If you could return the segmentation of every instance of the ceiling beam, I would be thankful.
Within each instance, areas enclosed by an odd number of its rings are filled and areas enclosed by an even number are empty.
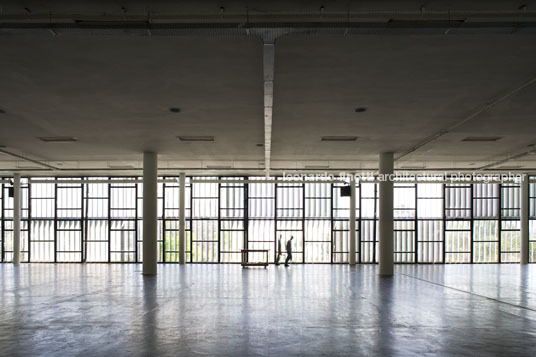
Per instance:
[[[516,160],[536,152],[536,148],[534,144],[531,144],[533,145],[529,145],[530,149],[522,151],[521,153],[513,154],[510,155],[503,159],[496,161],[484,166],[480,167],[479,170],[488,170],[493,168],[497,166],[513,160]]]
[[[0,153],[2,153],[22,160],[36,164],[45,168],[48,170],[59,170],[61,169],[57,167],[38,160],[32,159],[23,155],[19,154],[0,148]]]
[[[399,161],[409,155],[414,153],[448,133],[473,119],[477,117],[482,113],[492,108],[498,104],[511,97],[522,90],[536,82],[536,76],[511,90],[507,93],[482,106],[468,116],[448,127],[435,133],[431,136],[425,139],[419,143],[395,158],[395,161]]]

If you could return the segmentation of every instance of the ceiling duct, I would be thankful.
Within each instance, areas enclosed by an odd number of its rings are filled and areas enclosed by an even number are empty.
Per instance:
[[[265,176],[269,178],[270,174],[271,148],[272,127],[273,109],[274,72],[275,51],[274,40],[276,39],[266,39],[263,48],[263,56],[264,106],[264,140],[265,162]]]

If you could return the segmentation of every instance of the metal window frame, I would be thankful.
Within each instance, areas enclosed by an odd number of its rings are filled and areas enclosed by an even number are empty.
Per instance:
[[[236,208],[242,211],[241,217],[229,218],[222,218],[222,211],[235,208],[222,208],[222,189],[228,187],[218,182],[217,197],[196,197],[200,199],[217,199],[218,210],[217,217],[209,219],[217,222],[217,263],[221,263],[223,251],[222,241],[223,221],[242,220],[243,243],[244,247],[250,246],[250,221],[272,221],[274,226],[273,243],[275,260],[277,249],[277,237],[279,232],[292,230],[286,229],[278,229],[278,222],[291,221],[301,222],[301,227],[295,230],[302,233],[301,260],[296,263],[324,263],[337,264],[349,259],[339,259],[334,254],[345,254],[335,250],[335,233],[340,230],[335,229],[336,218],[335,191],[339,187],[335,183],[329,182],[329,197],[306,197],[307,182],[287,184],[283,182],[267,183],[273,186],[274,194],[270,197],[257,197],[262,200],[273,200],[273,217],[250,217],[250,199],[258,199],[250,195],[250,186],[248,182],[237,182],[237,187],[243,191],[243,208]],[[431,219],[418,219],[419,205],[418,189],[419,181],[411,184],[414,191],[414,217],[401,219],[398,221],[413,221],[414,242],[413,261],[407,264],[428,263],[419,258],[419,244],[429,240],[419,240],[419,223],[425,221],[442,221],[441,241],[437,241],[442,247],[441,264],[450,264],[455,262],[447,262],[447,254],[452,253],[469,254],[470,264],[484,264],[488,262],[475,262],[475,244],[483,242],[475,240],[475,221],[496,221],[498,225],[496,240],[491,241],[497,244],[497,263],[501,264],[514,262],[505,262],[504,254],[517,252],[503,250],[503,232],[520,230],[503,227],[503,223],[509,221],[519,221],[520,217],[505,214],[507,210],[520,210],[520,207],[507,207],[502,203],[505,189],[519,186],[511,184],[488,183],[498,187],[498,195],[482,197],[475,195],[475,183],[442,184],[441,208],[442,217]],[[370,262],[364,262],[363,237],[363,221],[372,221],[372,241],[365,241],[372,245],[372,264],[377,262],[378,186],[375,182],[373,197],[363,197],[360,183],[354,183],[359,191],[356,219],[357,247],[357,262],[362,265]],[[323,262],[307,261],[306,256],[307,243],[315,243],[316,239],[308,240],[306,224],[311,221],[330,222],[329,241],[320,240],[324,243],[329,243],[330,251],[329,261]],[[80,217],[73,218],[80,222],[80,229],[75,230],[80,233],[80,259],[74,262],[87,262],[89,248],[89,221],[93,219],[89,217],[89,188],[90,180],[85,176],[72,178],[73,180],[80,179],[75,188],[80,189]],[[21,186],[22,192],[27,189],[27,197],[21,205],[22,215],[21,219],[27,239],[27,250],[20,253],[27,255],[25,261],[32,262],[35,252],[32,251],[32,243],[37,242],[32,235],[32,223],[40,217],[32,217],[32,205],[38,203],[39,197],[33,197],[35,188],[30,179],[25,177],[26,181]],[[134,262],[139,262],[139,252],[140,236],[139,223],[142,218],[138,216],[139,206],[139,177],[107,177],[108,181],[125,179],[129,185],[132,179],[134,195],[134,209],[136,213],[132,219],[126,219],[134,222],[134,252],[124,252],[134,254]],[[107,201],[107,217],[102,219],[107,225],[105,241],[107,245],[107,261],[111,263],[112,249],[111,242],[112,230],[112,190],[121,187],[112,187],[114,182],[106,182],[106,197],[97,197]],[[60,222],[58,192],[62,183],[56,182],[62,178],[54,177],[54,215],[53,220],[54,262],[60,262],[58,254],[66,251],[59,249],[58,236]],[[447,252],[447,234],[451,231],[469,232],[470,240],[469,252]],[[0,237],[1,252],[0,261],[6,262],[6,225],[9,220],[6,215],[6,182],[1,182],[0,209],[1,230]],[[278,202],[279,188],[298,188],[301,193],[301,207],[279,207]],[[166,257],[166,223],[168,219],[166,211],[166,180],[174,180],[164,176],[162,188],[162,214],[159,218],[162,224],[161,235],[162,246],[161,253],[163,263],[172,263]],[[469,189],[468,207],[447,207],[447,190],[455,188]],[[476,200],[498,200],[498,217],[476,217]],[[329,217],[306,217],[307,204],[313,204],[316,199],[329,200]],[[194,184],[190,176],[185,192],[190,187],[189,218],[190,226],[186,233],[190,230],[189,262],[192,262],[193,226],[194,220],[205,220],[205,218],[193,219]],[[363,199],[373,199],[373,218],[362,218]],[[448,229],[448,222],[468,222],[468,229]],[[447,212],[464,211],[469,215],[463,217],[449,218]],[[294,217],[282,217],[278,213],[285,210],[297,211],[298,215]],[[536,199],[536,192],[528,193],[532,208]],[[246,175],[235,179],[250,180]],[[529,244],[536,245],[536,240],[532,239]],[[528,220],[536,221],[534,215]],[[265,244],[273,245],[268,239]],[[116,263],[127,263],[121,260]],[[189,209],[185,207],[185,215]],[[259,184],[263,183],[260,179]]]

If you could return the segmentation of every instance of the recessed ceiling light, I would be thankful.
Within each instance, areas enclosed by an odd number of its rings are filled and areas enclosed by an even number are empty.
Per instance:
[[[111,169],[119,169],[117,170],[126,169],[131,169],[135,168],[134,166],[129,164],[121,165],[120,164],[116,165],[110,165],[109,163],[108,167]]]
[[[305,169],[315,169],[317,170],[328,169],[331,167],[328,165],[305,165]]]
[[[524,167],[520,165],[506,165],[497,167],[499,169],[519,169]]]
[[[179,136],[177,137],[180,141],[189,142],[214,142],[215,140],[214,136]]]
[[[355,112],[360,113],[360,112],[364,112],[368,109],[365,107],[357,107],[355,110]]]
[[[323,136],[321,139],[321,141],[355,141],[357,140],[357,136]]]
[[[209,169],[232,169],[232,166],[226,165],[207,165],[206,168]]]
[[[39,140],[46,142],[54,142],[58,143],[69,142],[76,142],[77,140],[76,138],[72,137],[59,136],[57,137],[38,137]]]
[[[420,165],[404,165],[406,166],[401,166],[400,169],[415,170],[420,170],[426,168],[426,166],[424,165],[418,166]]]
[[[473,136],[471,137],[467,137],[463,139],[462,140],[462,141],[475,142],[493,142],[498,140],[502,138],[503,137],[497,136]]]
[[[168,109],[170,110],[169,111],[173,113],[180,113],[180,108],[176,107],[172,107]]]

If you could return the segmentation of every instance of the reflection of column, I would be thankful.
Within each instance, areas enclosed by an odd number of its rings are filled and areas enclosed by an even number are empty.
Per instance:
[[[156,275],[157,271],[157,154],[150,152],[144,152],[143,157],[143,275]]]
[[[186,257],[185,230],[185,190],[186,182],[185,173],[180,173],[179,190],[179,210],[180,208],[179,217],[179,263],[184,265],[186,261]]]
[[[356,239],[355,218],[356,206],[355,201],[356,197],[355,192],[355,182],[352,178],[350,181],[351,194],[350,201],[350,211],[349,234],[349,265],[356,265]]]
[[[20,264],[20,242],[21,220],[21,210],[20,179],[20,174],[16,173],[18,174],[14,174],[14,198],[13,209],[14,209],[13,216],[13,264]]]
[[[383,279],[374,281],[376,288],[376,305],[378,316],[379,314],[378,320],[373,322],[380,326],[377,336],[374,353],[381,356],[392,356],[396,354],[396,350],[392,347],[396,346],[401,342],[396,340],[399,334],[395,333],[394,318],[397,314],[397,309],[393,314],[393,306],[395,309],[401,305],[393,304],[396,298],[394,291],[394,279],[390,278],[383,278]]]
[[[386,176],[392,174],[394,166],[393,153],[380,153],[379,172],[385,178],[379,182],[379,274],[387,276],[393,275],[393,243],[393,182]]]
[[[143,314],[141,329],[139,336],[142,339],[135,342],[143,348],[141,354],[152,355],[159,355],[159,347],[157,330],[157,326],[159,323],[157,318],[159,311],[159,307],[157,299],[157,289],[158,289],[156,277],[145,277],[143,280],[143,307],[141,311]]]
[[[520,246],[521,252],[521,256],[520,260],[521,264],[529,264],[529,175],[523,175],[520,192],[521,197],[520,201],[521,205],[520,224],[521,242]]]

